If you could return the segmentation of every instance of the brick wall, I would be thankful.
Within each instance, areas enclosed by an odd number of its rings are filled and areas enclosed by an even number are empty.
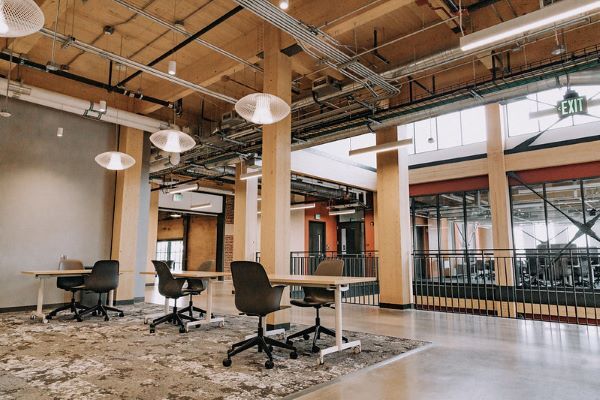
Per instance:
[[[233,258],[233,238],[234,208],[234,196],[225,196],[225,226],[224,249],[224,272],[230,272],[230,265]]]

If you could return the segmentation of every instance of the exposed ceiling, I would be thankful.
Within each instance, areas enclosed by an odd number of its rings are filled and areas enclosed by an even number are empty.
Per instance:
[[[97,48],[165,72],[169,60],[177,60],[177,78],[235,99],[262,89],[262,63],[264,20],[232,0],[36,0],[46,15],[45,33],[0,43],[4,51],[12,50],[17,57],[39,66],[51,62],[62,67],[63,75],[88,79],[86,83],[24,65],[12,66],[12,76],[28,84],[95,101],[104,100],[111,106],[169,121],[174,119],[173,104],[180,111],[176,123],[190,126],[201,145],[182,156],[183,164],[154,175],[174,174],[179,177],[202,178],[197,169],[229,166],[233,160],[261,153],[261,139],[258,127],[247,125],[221,126],[221,116],[232,109],[232,104],[148,73],[135,74],[136,70],[79,49],[72,42],[59,40],[53,45],[52,31]],[[543,71],[545,77],[591,66],[592,62],[574,64],[575,56],[585,49],[590,53],[600,44],[600,30],[597,15],[559,29],[557,38],[567,46],[567,54],[553,57],[551,52],[556,46],[555,32],[550,31],[517,43],[507,43],[490,52],[440,60],[418,67],[415,62],[458,46],[459,37],[538,9],[540,1],[516,0],[348,0],[341,1],[291,0],[289,15],[335,39],[337,46],[362,65],[383,76],[399,93],[373,98],[373,93],[360,85],[328,96],[326,100],[312,93],[311,87],[315,78],[332,77],[346,87],[354,82],[344,74],[312,56],[290,35],[285,36],[283,52],[291,56],[294,82],[293,142],[305,146],[355,134],[369,124],[373,128],[387,118],[467,96],[483,87],[493,90],[503,84],[532,76],[532,71]],[[206,177],[215,180],[227,180],[227,174],[207,173]],[[0,73],[7,75],[9,65],[0,59]],[[461,18],[457,12],[459,5],[463,10]],[[105,85],[102,89],[91,81]],[[106,85],[116,90],[107,92]],[[134,93],[133,97],[118,92]],[[140,100],[141,96],[153,101]]]

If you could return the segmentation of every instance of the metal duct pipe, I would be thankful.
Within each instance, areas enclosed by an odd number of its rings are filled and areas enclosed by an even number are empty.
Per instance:
[[[124,65],[140,70],[149,74],[174,83],[195,91],[215,98],[230,104],[234,104],[238,101],[233,98],[214,91],[202,86],[182,79],[178,77],[145,65],[94,46],[80,41],[72,37],[67,36],[46,28],[42,28],[39,32],[47,37],[61,41],[66,46],[71,46],[88,53],[97,55],[97,56],[117,62]]]
[[[98,119],[102,121],[121,125],[149,132],[155,132],[170,125],[166,122],[162,121],[121,110],[110,107],[109,106],[104,114],[94,110],[99,110],[99,105],[86,100],[80,99],[39,88],[10,82],[10,86],[6,79],[0,78],[0,93],[5,94],[7,86],[9,86],[9,96],[31,103],[40,105],[55,109],[64,111],[83,116],[86,112],[99,117]]]
[[[291,180],[291,190],[307,194],[313,194],[320,197],[326,198],[345,199],[356,198],[356,195],[351,192],[341,189],[337,189],[320,186],[313,184],[300,181]]]

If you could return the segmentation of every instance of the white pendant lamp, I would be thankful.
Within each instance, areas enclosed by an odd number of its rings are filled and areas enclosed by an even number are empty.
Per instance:
[[[288,116],[291,110],[290,106],[282,99],[274,95],[263,93],[255,93],[246,96],[239,100],[235,105],[235,109],[238,114],[248,121],[256,124],[265,125],[276,123]]]
[[[129,155],[121,152],[115,151],[108,151],[110,152],[101,153],[95,157],[95,161],[101,166],[107,169],[112,170],[124,170],[129,168],[135,164],[135,159]]]
[[[150,141],[157,147],[162,150],[173,153],[181,153],[191,149],[197,144],[192,137],[176,129],[165,129],[154,133],[150,137]]]
[[[20,37],[32,34],[40,30],[44,24],[44,14],[37,4],[32,0],[0,0],[0,37]]]

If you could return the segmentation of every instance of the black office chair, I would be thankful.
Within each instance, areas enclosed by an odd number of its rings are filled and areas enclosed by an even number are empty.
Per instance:
[[[231,265],[231,271],[235,292],[235,304],[237,309],[246,315],[259,317],[257,336],[251,338],[232,345],[231,349],[227,353],[227,358],[223,360],[223,365],[228,368],[232,363],[231,357],[250,348],[257,346],[259,352],[264,351],[268,358],[264,365],[269,370],[274,367],[272,352],[273,346],[291,350],[290,358],[296,359],[298,355],[294,346],[286,343],[280,342],[264,335],[263,324],[263,319],[266,315],[281,309],[280,302],[285,286],[271,286],[266,272],[261,264],[248,261],[233,261]]]
[[[56,316],[58,313],[66,310],[70,310],[78,321],[81,321],[79,310],[84,310],[88,308],[75,300],[75,293],[81,290],[79,287],[84,284],[84,276],[66,276],[64,277],[58,277],[56,283],[58,288],[72,293],[70,303],[61,306],[50,312],[45,318],[49,320]],[[65,259],[60,261],[59,266],[59,270],[83,270],[84,267],[81,261],[72,259]]]
[[[190,317],[194,318],[193,312],[195,311],[199,313],[199,318],[206,314],[206,310],[200,308],[193,305],[193,295],[197,295],[206,290],[205,280],[201,279],[189,279],[188,277],[187,282],[188,282],[187,289],[190,289],[189,296],[189,301],[188,306],[180,310],[179,309],[179,313],[187,313]],[[214,271],[215,261],[209,260],[200,264],[198,271]]]
[[[119,279],[119,262],[116,260],[102,260],[95,263],[90,274],[84,277],[84,284],[78,287],[84,290],[89,290],[98,293],[98,301],[96,305],[86,309],[80,313],[81,317],[88,314],[99,315],[103,315],[105,321],[109,321],[108,311],[117,312],[120,318],[124,316],[123,311],[114,307],[102,304],[102,294],[107,294],[118,287]]]
[[[315,342],[320,338],[321,333],[335,337],[335,331],[331,329],[321,326],[319,311],[323,307],[330,307],[335,301],[335,295],[333,291],[324,288],[310,287],[303,287],[304,295],[304,299],[300,300],[291,300],[291,304],[301,307],[314,307],[316,310],[316,316],[315,325],[293,334],[287,338],[287,343],[291,344],[293,339],[302,336],[304,340],[308,340],[311,333],[314,333],[312,349],[312,353],[318,353],[320,349]],[[343,276],[344,260],[325,260],[318,265],[314,275],[327,276]],[[343,337],[344,342],[348,342],[347,338]]]
[[[150,324],[150,333],[155,333],[155,326],[166,322],[175,324],[179,326],[179,333],[186,333],[186,325],[184,321],[197,321],[197,319],[182,313],[177,308],[177,299],[189,295],[199,294],[200,293],[191,289],[183,288],[186,282],[186,278],[174,278],[167,264],[163,261],[152,260],[159,280],[158,285],[159,293],[166,298],[174,300],[174,305],[171,312],[161,317],[154,319]],[[190,303],[191,305],[191,296]]]

